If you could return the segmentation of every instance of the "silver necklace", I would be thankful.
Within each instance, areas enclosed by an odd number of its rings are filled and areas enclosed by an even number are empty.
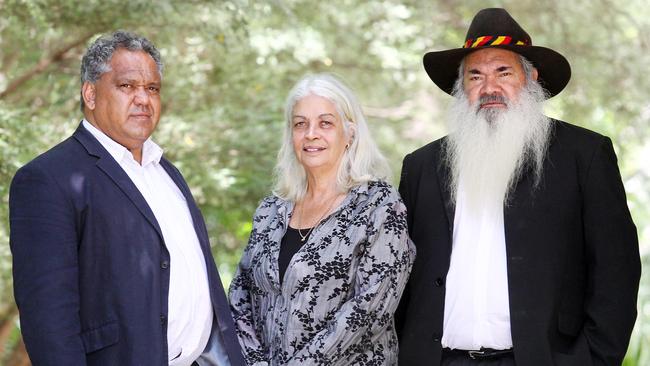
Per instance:
[[[331,200],[331,201],[328,207],[323,213],[315,224],[310,228],[309,229],[305,235],[304,236],[299,228],[297,230],[302,242],[304,243],[309,236],[310,234],[316,226],[318,226],[323,219],[326,215],[331,210],[336,199],[339,195],[340,194],[336,194]],[[301,204],[300,217],[301,221],[304,217],[303,215],[304,211],[304,201],[302,206]],[[297,225],[300,226],[302,225]]]

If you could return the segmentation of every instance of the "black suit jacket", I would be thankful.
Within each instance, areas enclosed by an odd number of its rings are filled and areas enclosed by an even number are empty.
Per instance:
[[[553,131],[540,185],[533,189],[534,179],[531,171],[519,180],[504,211],[511,330],[517,366],[550,365],[619,365],[625,354],[636,317],[636,301],[640,275],[640,262],[636,229],[630,216],[615,154],[610,139],[588,130],[560,121],[553,121]],[[450,172],[440,156],[444,137],[405,156],[399,190],[407,207],[409,232],[418,252],[409,282],[396,316],[400,345],[400,366],[440,364],[446,276],[451,255],[454,209],[446,185]]]
[[[90,365],[123,366],[136,365],[167,366],[167,321],[170,271],[174,265],[165,246],[160,227],[144,198],[121,167],[81,124],[74,135],[26,165],[16,173],[10,190],[10,244],[12,249],[15,298],[20,311],[21,331],[32,363],[36,366]],[[210,249],[207,231],[203,219],[181,174],[173,165],[163,158],[160,163],[185,196],[204,257],[215,319],[211,341],[220,341],[232,366],[244,364],[227,301]],[[209,342],[206,351],[216,351]]]

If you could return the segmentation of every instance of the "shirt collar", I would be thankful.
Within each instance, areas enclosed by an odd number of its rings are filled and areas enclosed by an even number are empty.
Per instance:
[[[361,184],[350,189],[347,194],[345,198],[339,206],[331,214],[336,213],[349,205],[354,202],[358,202],[362,194],[364,197],[368,196],[369,186],[369,182],[365,182]],[[289,222],[295,203],[295,202],[277,197],[278,213],[285,216],[285,222]]]
[[[82,124],[100,143],[118,163],[125,159],[129,159],[133,160],[133,156],[129,150],[112,139],[85,119],[83,119]],[[158,164],[162,156],[163,152],[162,148],[149,138],[143,143],[142,156],[142,167],[152,163]]]

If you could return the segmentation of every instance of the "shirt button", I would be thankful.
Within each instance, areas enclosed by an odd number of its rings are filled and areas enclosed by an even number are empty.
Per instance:
[[[440,287],[444,284],[444,280],[440,277],[435,279],[434,283],[436,287]]]
[[[169,262],[167,261],[162,261],[160,266],[161,266],[162,269],[167,269],[169,266]]]

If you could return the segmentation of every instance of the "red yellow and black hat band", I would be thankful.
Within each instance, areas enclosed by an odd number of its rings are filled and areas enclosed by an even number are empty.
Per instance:
[[[513,37],[509,36],[479,36],[481,37],[467,39],[465,43],[462,48],[475,48],[489,46],[505,45],[528,46],[532,45],[530,39],[517,40],[513,40]]]

